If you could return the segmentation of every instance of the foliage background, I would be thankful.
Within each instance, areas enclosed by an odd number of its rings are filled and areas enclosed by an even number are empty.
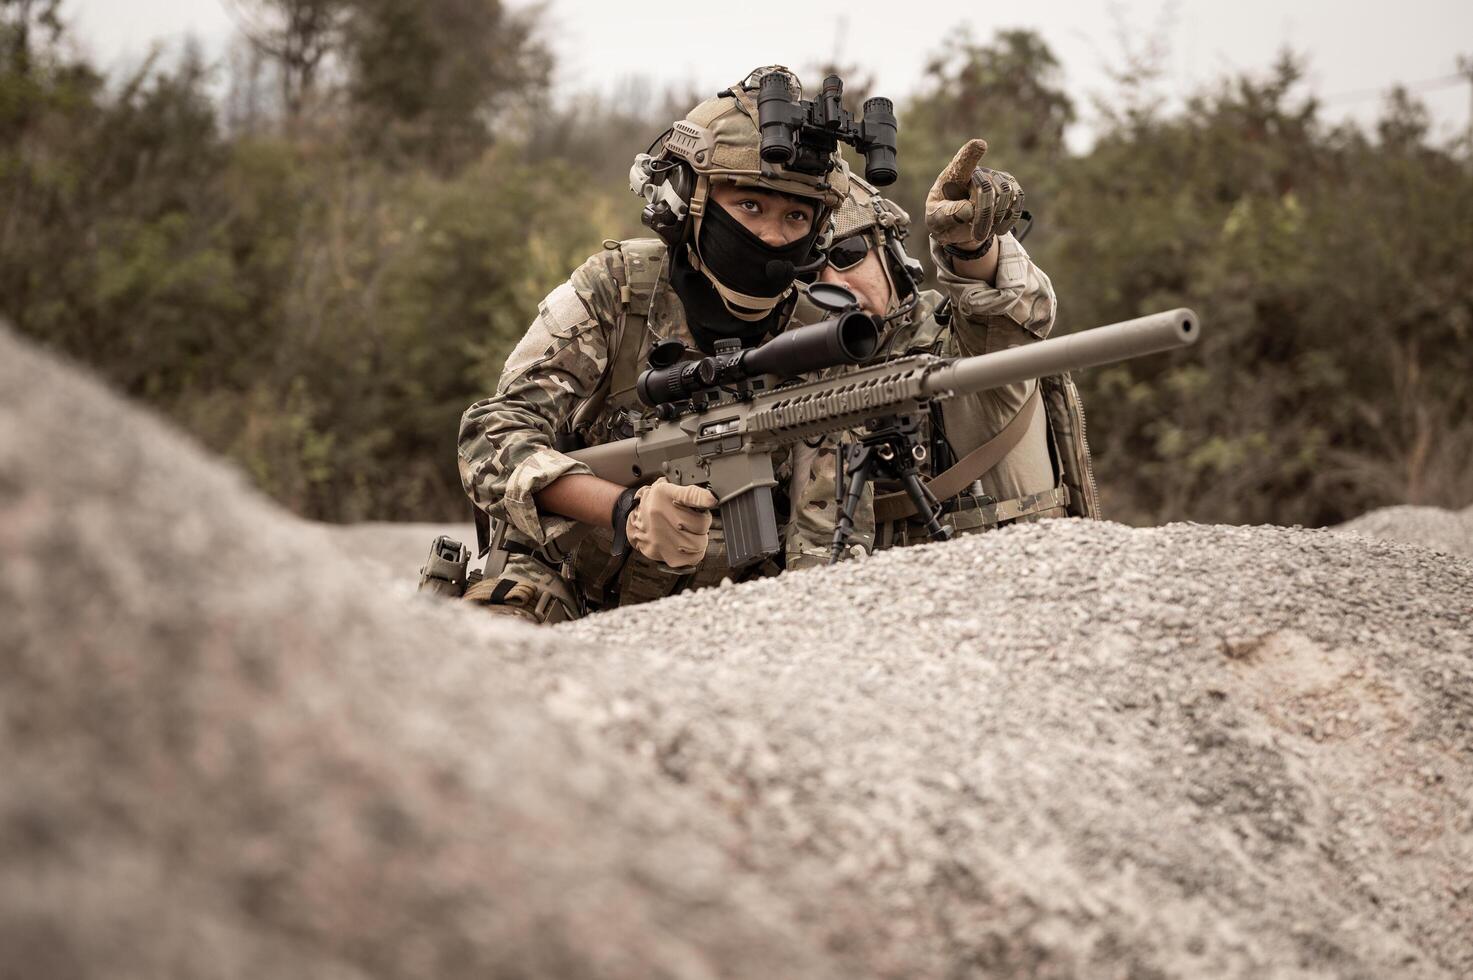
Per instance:
[[[557,68],[537,38],[536,10],[509,11],[494,0],[235,0],[246,39],[227,65],[206,65],[197,53],[108,79],[67,44],[56,0],[0,0],[0,313],[22,331],[82,361],[241,465],[265,491],[299,513],[328,520],[461,518],[464,508],[452,450],[460,411],[492,388],[502,362],[547,292],[606,238],[639,235],[636,203],[625,186],[629,159],[706,92],[657,92],[634,81],[562,107],[548,95]],[[902,178],[893,195],[915,216],[931,179],[965,138],[988,137],[991,163],[1021,177],[1039,221],[1027,244],[1061,294],[1060,330],[1077,329],[1176,305],[1196,307],[1208,329],[1196,350],[1081,374],[1099,475],[1111,517],[1144,524],[1171,520],[1328,524],[1391,502],[1467,506],[1473,493],[1473,161],[1468,144],[1434,145],[1424,108],[1402,90],[1389,93],[1375,132],[1323,123],[1300,58],[1287,54],[1267,77],[1227,77],[1169,113],[1157,98],[1150,59],[1129,59],[1100,105],[1106,123],[1088,153],[1069,153],[1062,134],[1076,112],[1045,38],[1016,30],[982,40],[961,33],[936,53],[915,96],[900,104]],[[813,65],[804,76],[839,67],[856,102],[867,94],[863,66]]]

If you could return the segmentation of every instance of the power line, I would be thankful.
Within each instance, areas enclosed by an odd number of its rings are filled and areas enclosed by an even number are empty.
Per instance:
[[[1391,83],[1380,88],[1356,90],[1328,95],[1319,100],[1325,104],[1356,101],[1372,98],[1384,97],[1391,89],[1398,87],[1417,92],[1428,91],[1448,87],[1452,85],[1468,83],[1468,76],[1460,72],[1448,75],[1409,83]]]

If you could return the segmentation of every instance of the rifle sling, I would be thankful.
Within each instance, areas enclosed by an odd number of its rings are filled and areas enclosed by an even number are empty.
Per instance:
[[[1022,440],[1030,426],[1041,400],[1037,384],[1032,393],[1018,412],[995,437],[970,452],[950,467],[925,484],[938,501],[945,501],[958,495],[971,484],[999,464]],[[908,494],[902,490],[875,497],[874,515],[877,526],[905,519],[916,514],[916,510]]]
[[[663,243],[638,240],[621,244],[625,261],[616,273],[622,307],[622,315],[610,372],[608,395],[618,408],[626,401],[638,405],[634,391],[649,344],[648,320],[661,282],[664,252]]]

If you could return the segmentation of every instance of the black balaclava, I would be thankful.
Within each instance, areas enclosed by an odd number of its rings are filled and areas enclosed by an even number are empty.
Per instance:
[[[691,264],[686,246],[674,248],[670,257],[670,283],[686,312],[688,326],[699,348],[708,354],[714,352],[716,340],[738,338],[744,347],[754,346],[766,336],[776,332],[780,325],[786,304],[780,304],[758,321],[744,321],[732,315],[708,278]]]
[[[794,281],[794,267],[801,266],[810,258],[820,227],[817,213],[807,236],[785,245],[772,247],[744,226],[740,220],[715,201],[709,201],[697,234],[697,254],[708,273],[728,289],[755,297],[776,298],[789,289]]]

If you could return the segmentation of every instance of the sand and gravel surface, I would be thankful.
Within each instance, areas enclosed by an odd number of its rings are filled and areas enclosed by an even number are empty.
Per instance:
[[[440,524],[425,522],[369,522],[347,525],[319,525],[330,537],[343,554],[371,569],[376,576],[388,576],[394,583],[393,593],[401,597],[411,595],[417,587],[419,571],[426,563],[432,542],[441,536],[447,536],[462,543],[474,553],[476,546],[476,532],[473,524],[468,521],[463,524]]]
[[[0,976],[1003,977],[1469,977],[1473,962],[1473,561],[1447,551],[1340,531],[1051,522],[685,596],[542,631],[407,594],[400,552],[421,563],[431,528],[329,530],[284,515],[167,427],[0,330]]]
[[[796,854],[822,868],[836,889],[860,888],[885,903],[887,929],[865,941],[888,954],[920,956],[928,976],[973,966],[984,975],[1137,976],[1473,976],[1473,564],[1410,547],[1303,530],[1176,525],[1155,529],[1056,521],[877,557],[865,563],[684,597],[592,618],[565,631],[602,649],[578,689],[618,694],[590,695],[575,714],[607,713],[606,729],[737,813],[751,832],[756,866],[791,867]],[[548,671],[552,689],[573,683]]]
[[[1458,512],[1437,507],[1404,505],[1377,509],[1338,526],[1335,530],[1374,538],[1414,544],[1439,552],[1473,558],[1473,505]]]

